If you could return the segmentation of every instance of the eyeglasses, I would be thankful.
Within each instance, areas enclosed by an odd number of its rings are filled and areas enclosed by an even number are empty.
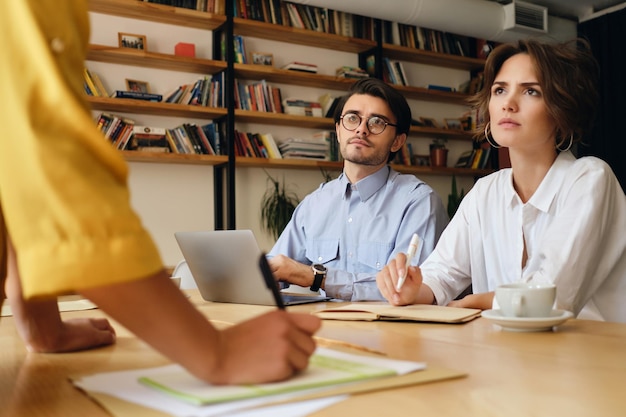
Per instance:
[[[373,116],[368,118],[366,123],[368,129],[371,134],[376,135],[381,134],[385,129],[387,125],[396,127],[398,125],[387,122],[382,118],[377,116]],[[362,121],[362,117],[356,113],[349,112],[343,115],[339,118],[342,120],[342,124],[345,129],[349,131],[354,131],[360,126]]]

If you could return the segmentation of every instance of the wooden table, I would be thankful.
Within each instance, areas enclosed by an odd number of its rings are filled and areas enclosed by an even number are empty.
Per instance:
[[[318,336],[343,341],[386,353],[389,357],[419,361],[468,373],[464,378],[352,396],[348,399],[316,413],[314,417],[349,416],[505,416],[509,417],[548,416],[618,417],[626,414],[626,324],[571,320],[551,332],[521,333],[502,331],[482,317],[466,324],[449,325],[382,322],[355,322],[325,321]],[[28,354],[17,334],[11,317],[3,317],[0,322],[0,416],[38,417],[73,416],[108,417],[107,412],[72,385],[67,376],[165,364],[166,360],[117,324],[118,340],[116,346],[69,354]],[[270,307],[202,302],[194,292],[191,300],[218,325],[244,320],[265,311]],[[100,310],[62,313],[66,317],[103,316]],[[328,307],[328,302],[289,308],[304,311]]]

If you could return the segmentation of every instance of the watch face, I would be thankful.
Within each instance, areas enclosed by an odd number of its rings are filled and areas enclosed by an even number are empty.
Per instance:
[[[327,270],[325,266],[321,264],[313,264],[312,266],[313,270],[317,273],[326,273]]]

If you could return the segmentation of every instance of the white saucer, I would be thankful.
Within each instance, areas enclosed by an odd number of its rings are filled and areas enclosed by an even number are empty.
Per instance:
[[[540,331],[547,331],[573,317],[571,312],[563,310],[552,310],[550,317],[539,317],[535,318],[523,317],[504,317],[499,309],[494,309],[492,310],[486,310],[482,312],[482,316],[496,324],[502,327],[502,330],[523,332]]]

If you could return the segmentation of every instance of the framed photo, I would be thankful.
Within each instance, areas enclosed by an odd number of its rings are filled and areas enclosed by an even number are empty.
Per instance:
[[[429,166],[430,164],[430,155],[420,155],[417,154],[413,155],[413,165],[418,166]]]
[[[462,119],[452,118],[448,118],[444,119],[445,126],[447,129],[458,130],[463,130],[463,124],[461,120]]]
[[[126,83],[127,91],[146,93],[149,93],[149,83],[144,81],[128,79],[126,79]]]
[[[440,128],[439,123],[433,118],[424,117],[420,117],[420,121],[422,122],[425,127]]]
[[[147,50],[147,40],[145,35],[125,33],[119,32],[118,35],[119,48],[128,48],[142,50]]]
[[[251,52],[251,63],[257,65],[264,65],[273,66],[273,54],[269,53],[257,52]]]

